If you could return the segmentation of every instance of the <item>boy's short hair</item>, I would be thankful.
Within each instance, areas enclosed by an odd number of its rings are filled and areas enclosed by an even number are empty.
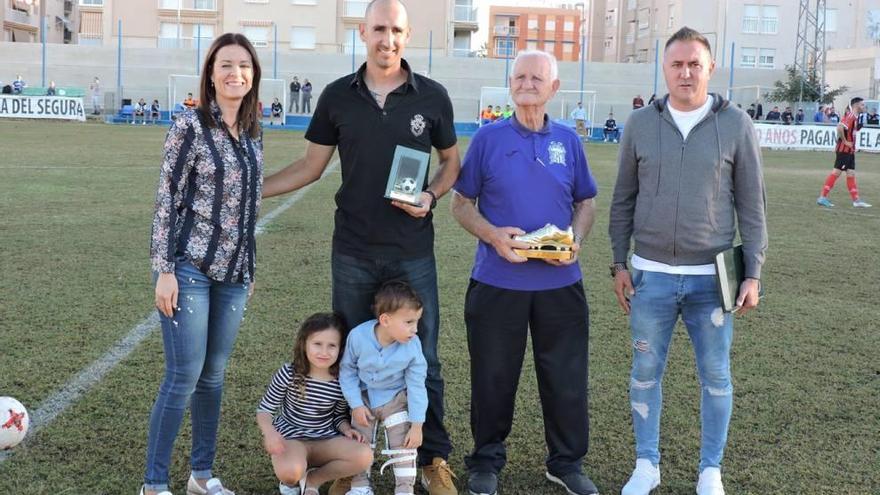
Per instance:
[[[851,99],[850,104],[851,106],[853,106],[865,100],[861,97],[855,97]]]
[[[384,283],[375,294],[374,299],[373,309],[376,319],[382,314],[388,314],[393,313],[405,307],[415,310],[422,309],[423,305],[422,300],[412,287],[404,281],[396,280]]]

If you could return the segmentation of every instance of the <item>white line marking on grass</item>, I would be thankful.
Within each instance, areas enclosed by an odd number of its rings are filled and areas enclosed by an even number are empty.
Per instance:
[[[103,355],[76,375],[57,391],[51,395],[32,412],[27,440],[33,437],[37,432],[51,423],[63,412],[97,384],[109,372],[124,359],[148,336],[159,326],[158,312],[152,311],[150,315],[141,321]],[[255,235],[261,235],[267,225],[303,197],[313,184],[311,184],[300,189],[289,198],[270,212],[259,219],[255,231]],[[338,159],[326,168],[322,178],[334,171],[339,164]],[[11,456],[13,451],[0,451],[0,464]]]

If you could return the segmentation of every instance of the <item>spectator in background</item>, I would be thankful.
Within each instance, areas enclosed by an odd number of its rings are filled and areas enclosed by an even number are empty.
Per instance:
[[[89,86],[92,96],[93,115],[100,115],[102,111],[102,100],[103,96],[102,87],[99,78],[96,76],[93,81]]]
[[[585,111],[582,105],[582,102],[578,102],[576,108],[571,111],[570,117],[575,123],[575,128],[576,132],[582,139],[586,137],[586,125],[585,125],[587,116]]]
[[[633,99],[632,103],[632,107],[634,110],[637,109],[644,107],[644,101],[641,96],[642,95],[638,95]]]
[[[12,83],[12,94],[18,95],[21,94],[26,85],[20,73]]]
[[[47,96],[55,96],[56,94],[56,86],[54,81],[50,81],[49,87],[47,88],[46,93]]]
[[[609,113],[608,118],[605,122],[603,131],[604,137],[604,142],[608,142],[610,137],[614,143],[617,143],[619,139],[619,132],[618,127],[612,113]]]
[[[150,106],[150,118],[151,124],[156,123],[160,118],[160,105],[158,100],[154,99]]]
[[[496,121],[502,118],[502,114],[501,107],[497,105],[494,108],[492,120]]]
[[[8,84],[6,85],[2,85],[2,90],[0,90],[1,93],[2,91],[2,94],[12,94],[12,86]]]
[[[872,108],[874,109],[869,110],[866,120],[866,125],[880,125],[880,117],[877,112],[877,108]]]
[[[766,120],[769,121],[780,121],[781,117],[781,115],[779,111],[778,106],[774,106],[771,111],[767,113]]]
[[[782,122],[786,125],[790,125],[792,122],[794,117],[792,111],[791,107],[786,107],[784,112],[782,113],[781,118]]]
[[[798,124],[803,124],[805,116],[804,112],[802,108],[798,108],[798,109],[795,115],[795,123]]]
[[[147,104],[144,99],[145,98],[140,98],[133,108],[133,111],[131,124],[135,125],[139,116],[141,121],[142,125],[146,125]]]
[[[270,125],[274,125],[277,118],[280,126],[283,124],[282,113],[283,115],[283,106],[277,97],[275,97],[271,105],[271,116]]]
[[[814,115],[813,120],[816,123],[824,123],[825,121],[825,107],[824,105],[820,105]]]
[[[513,116],[514,111],[508,103],[505,107],[505,109],[502,113],[502,118],[509,118]]]
[[[290,91],[290,100],[288,109],[288,113],[294,113],[295,108],[295,113],[299,113],[300,105],[299,100],[300,96],[301,84],[298,80],[297,76],[294,75],[289,87]]]
[[[833,106],[830,106],[827,111],[828,111],[827,116],[827,121],[834,124],[838,124],[840,121],[840,117],[836,110]]]
[[[486,109],[482,110],[480,117],[481,121],[481,124],[488,124],[492,122],[493,118],[492,119],[493,113],[493,107],[490,103]]]
[[[312,93],[313,87],[308,78],[304,78],[304,83],[301,88],[302,98],[302,112],[308,114],[312,113],[311,104]]]
[[[193,97],[193,93],[187,93],[187,97],[186,98],[182,103],[182,104],[185,108],[190,109],[194,108],[198,105],[196,101]]]
[[[746,112],[752,120],[755,120],[756,110],[754,102],[753,104],[750,104],[750,105],[746,111]]]
[[[756,102],[756,113],[755,120],[761,120],[764,115],[763,112],[763,107],[761,103],[760,102]]]

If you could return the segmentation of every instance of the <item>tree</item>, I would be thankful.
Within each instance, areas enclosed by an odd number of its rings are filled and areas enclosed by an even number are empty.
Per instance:
[[[815,69],[810,69],[804,78],[802,74],[796,72],[795,67],[786,65],[785,70],[788,76],[786,81],[777,81],[773,84],[775,89],[767,94],[766,98],[772,101],[795,103],[799,101],[810,102],[818,102],[824,104],[833,103],[836,98],[848,90],[845,85],[831,91],[826,83],[820,99],[819,89],[822,84]]]
[[[479,49],[474,51],[474,56],[478,58],[486,58],[488,53],[488,42],[483,42],[480,47]]]

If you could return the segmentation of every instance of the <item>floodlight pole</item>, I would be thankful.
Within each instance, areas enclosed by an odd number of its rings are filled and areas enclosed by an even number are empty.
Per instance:
[[[509,71],[510,55],[510,28],[508,25],[505,40],[505,70],[504,87],[508,88]]]
[[[655,40],[655,50],[654,73],[654,77],[653,90],[652,94],[656,96],[658,89],[659,67],[659,48],[660,42],[659,38]]]
[[[352,31],[351,52],[351,72],[354,73],[355,71],[355,54],[356,50],[355,43],[355,30]]]
[[[727,99],[730,100],[732,97],[732,92],[734,81],[734,74],[735,64],[731,61],[735,60],[735,42],[731,42],[730,58],[731,62],[730,67],[729,82],[727,95]]]
[[[200,52],[201,30],[201,24],[197,24],[196,53],[196,57],[195,61],[196,67],[196,76],[200,75]]]
[[[121,105],[122,97],[121,91],[122,87],[122,22],[121,17],[118,21],[118,38],[117,61],[117,96]]]
[[[585,9],[585,3],[581,2],[580,5],[582,12],[580,30],[581,28],[581,42],[580,65],[580,91],[579,98],[582,103],[583,101],[584,84],[585,66],[586,38],[586,32],[584,24],[586,22]]]
[[[433,30],[429,30],[429,62],[428,73],[429,77],[431,75],[432,67],[433,43]]]
[[[277,23],[273,22],[274,32],[273,58],[273,78],[277,80],[278,51],[278,27]]]
[[[45,88],[46,86],[46,63],[47,55],[46,32],[46,16],[41,16],[41,31],[42,53],[42,82],[41,86]]]

